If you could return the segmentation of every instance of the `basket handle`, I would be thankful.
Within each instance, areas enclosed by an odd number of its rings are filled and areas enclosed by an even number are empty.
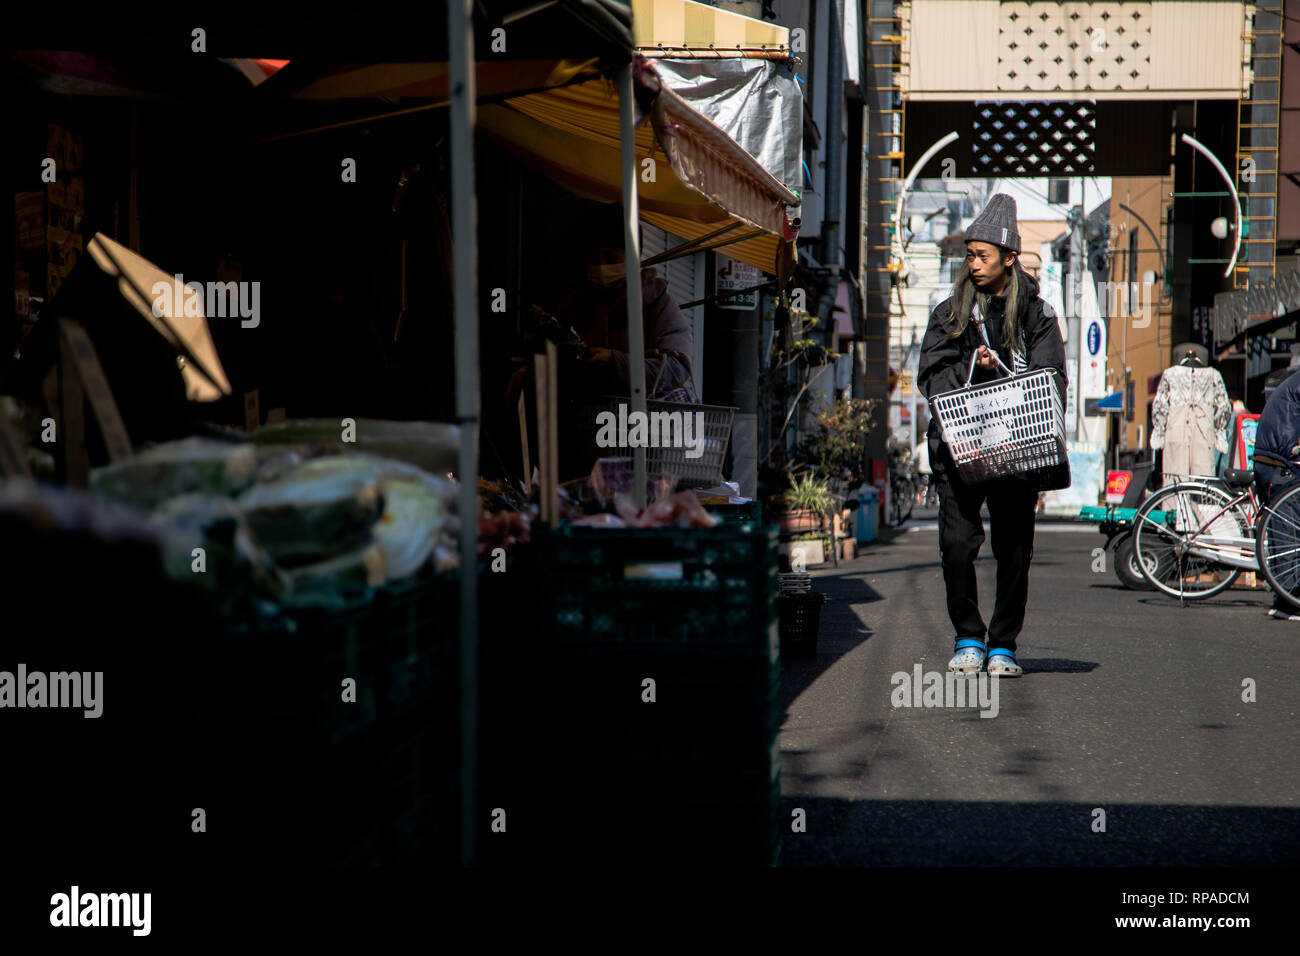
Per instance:
[[[970,387],[975,367],[979,357],[977,351],[972,357],[967,379],[965,385],[966,389]],[[990,347],[990,352],[999,366],[1010,376],[1014,375],[1011,369],[1007,368],[998,355],[996,351]],[[983,332],[982,326],[980,331]]]
[[[686,367],[690,376],[691,391],[698,395],[698,391],[695,387],[692,364],[689,357],[679,351],[652,349],[645,352],[646,357],[674,357],[683,363]],[[666,362],[661,361],[654,382],[646,396],[648,400],[658,389],[659,382],[662,377]]]
[[[985,346],[989,348],[996,362],[1006,371],[1008,376],[1014,376],[1014,372],[1005,365],[991,345],[986,331],[984,318],[977,301],[972,305],[972,321],[978,330]],[[965,386],[969,388],[972,381],[976,363],[978,359],[978,350],[972,359]]]

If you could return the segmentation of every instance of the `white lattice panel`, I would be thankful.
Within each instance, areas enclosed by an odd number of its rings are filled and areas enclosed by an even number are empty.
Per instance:
[[[1010,91],[1094,91],[1147,90],[1150,80],[1151,2],[1096,2],[1092,3],[1004,2],[999,4],[998,89]]]

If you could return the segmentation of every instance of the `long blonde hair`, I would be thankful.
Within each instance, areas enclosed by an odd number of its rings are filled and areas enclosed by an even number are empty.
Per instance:
[[[970,322],[973,304],[978,303],[981,314],[987,316],[991,295],[978,290],[970,278],[968,262],[963,259],[957,272],[952,290],[952,306],[948,321],[954,325],[954,330],[948,333],[947,338],[954,339],[962,336]],[[1017,256],[1009,270],[1003,293],[1006,298],[1005,317],[1003,323],[1003,345],[1014,351],[1020,347],[1022,292],[1027,291],[1022,284],[1022,272]]]

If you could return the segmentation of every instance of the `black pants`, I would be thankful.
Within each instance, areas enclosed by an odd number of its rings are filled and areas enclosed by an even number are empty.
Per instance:
[[[987,646],[1015,651],[1017,638],[1023,626],[1028,596],[1028,577],[1032,555],[1038,492],[1020,478],[1002,478],[969,486],[946,469],[938,484],[940,504],[938,520],[941,556],[947,595],[947,608],[957,639],[972,638],[983,640],[987,635]],[[987,628],[979,610],[975,562],[985,538],[980,512],[986,499],[989,510],[993,553],[997,563],[996,594],[993,613]]]

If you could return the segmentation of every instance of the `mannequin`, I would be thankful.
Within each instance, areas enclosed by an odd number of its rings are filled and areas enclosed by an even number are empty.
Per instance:
[[[1203,347],[1188,343],[1175,349],[1178,361],[1163,372],[1153,405],[1150,447],[1154,450],[1163,449],[1163,482],[1167,484],[1190,475],[1214,475],[1215,452],[1228,453],[1227,430],[1233,410],[1220,372],[1206,365],[1208,354]]]

